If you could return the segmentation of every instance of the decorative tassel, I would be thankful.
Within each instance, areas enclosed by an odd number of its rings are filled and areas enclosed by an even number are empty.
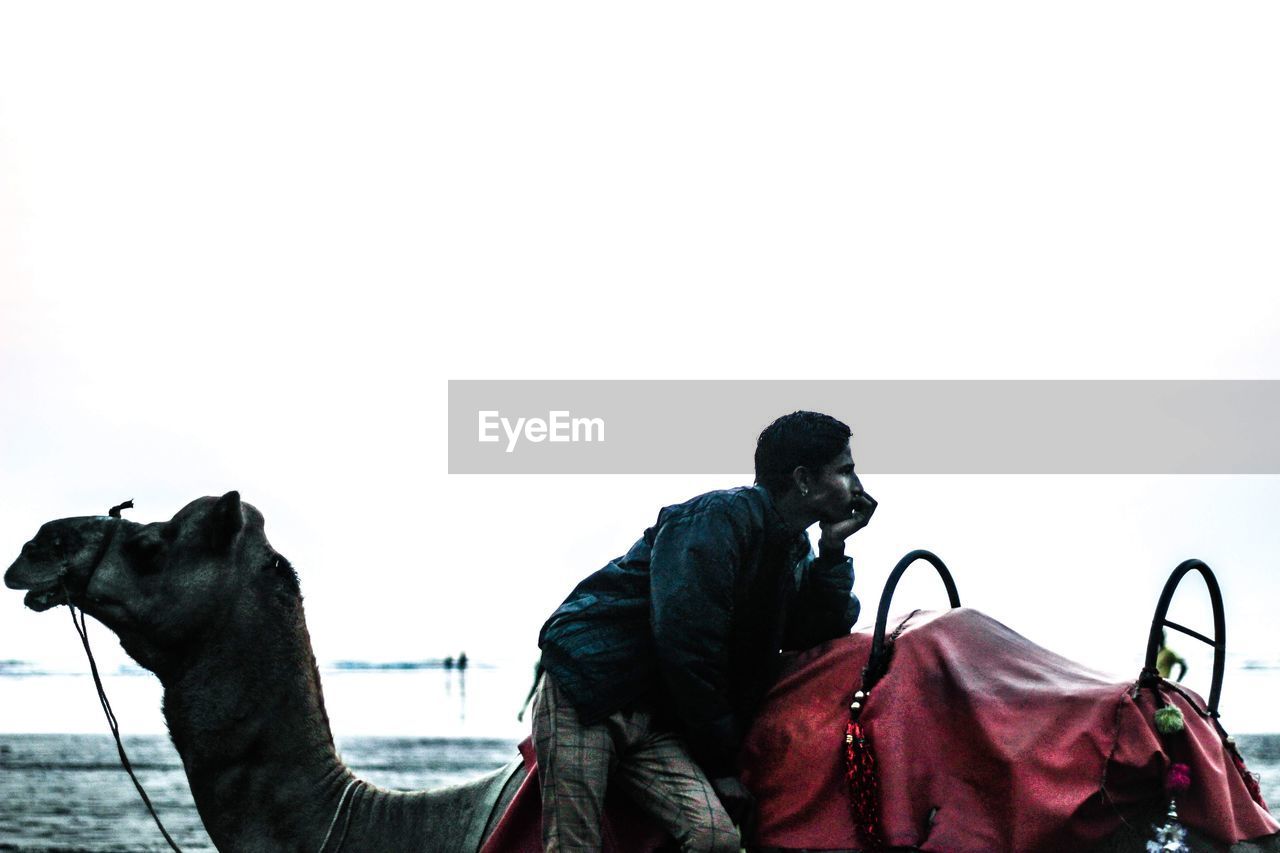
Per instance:
[[[1162,825],[1152,825],[1153,837],[1146,844],[1146,853],[1190,853],[1186,843],[1186,830],[1178,821],[1175,797],[1189,789],[1191,782],[1190,768],[1187,764],[1175,762],[1170,765],[1165,778],[1165,788],[1170,797],[1166,819]],[[1181,710],[1174,705],[1164,704],[1154,712],[1154,726],[1160,735],[1165,736],[1184,731],[1185,721]],[[1157,690],[1155,694],[1157,702],[1164,702],[1163,698]],[[1167,742],[1163,744],[1166,753],[1171,753]]]
[[[1169,769],[1166,778],[1166,790],[1172,795],[1184,792],[1189,789],[1191,782],[1190,769],[1188,765],[1183,763],[1174,763]]]
[[[1155,712],[1154,719],[1157,731],[1162,734],[1170,734],[1183,731],[1185,723],[1182,712],[1176,706],[1168,705],[1159,709]]]
[[[880,806],[876,763],[867,734],[857,718],[858,708],[851,710],[851,718],[846,727],[846,778],[849,786],[851,811],[855,829],[865,847],[869,850],[881,850],[884,846],[879,824]]]

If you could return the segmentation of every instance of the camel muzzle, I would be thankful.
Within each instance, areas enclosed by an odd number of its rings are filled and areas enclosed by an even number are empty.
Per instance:
[[[28,590],[23,603],[36,612],[47,610],[85,592],[94,573],[106,555],[123,525],[140,526],[133,522],[110,516],[89,516],[60,519],[42,525],[36,537],[24,545],[19,557],[7,570],[4,577],[6,588]]]

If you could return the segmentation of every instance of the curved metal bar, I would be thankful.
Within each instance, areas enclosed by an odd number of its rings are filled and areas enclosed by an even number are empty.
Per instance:
[[[889,576],[880,598],[870,655],[863,679],[863,691],[869,690],[887,672],[888,662],[884,638],[891,601],[898,582],[907,569],[918,560],[924,560],[930,563],[937,571],[945,585],[951,608],[960,607],[961,603],[953,577],[941,559],[928,550],[918,549],[903,556]]]
[[[1162,629],[1166,626],[1213,646],[1214,658],[1212,681],[1207,710],[1213,718],[1217,719],[1225,663],[1226,631],[1224,608],[1219,585],[1214,574],[1208,565],[1197,559],[1188,559],[1175,568],[1164,586],[1151,625],[1143,671],[1144,677],[1153,678],[1157,675],[1156,662],[1162,639]],[[1214,622],[1214,638],[1211,642],[1207,637],[1167,619],[1167,613],[1174,593],[1183,578],[1191,571],[1198,571],[1204,578],[1210,597]]]

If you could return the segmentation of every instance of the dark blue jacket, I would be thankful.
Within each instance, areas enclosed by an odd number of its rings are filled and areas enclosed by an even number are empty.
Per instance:
[[[661,510],[655,523],[628,551],[582,581],[544,624],[539,639],[544,667],[573,703],[584,723],[591,724],[640,700],[651,700],[683,732],[694,756],[712,777],[736,772],[736,754],[754,714],[776,675],[780,651],[804,648],[849,632],[859,613],[859,600],[852,595],[853,571],[849,558],[815,559],[806,532],[788,533],[766,489],[756,486],[714,491]]]

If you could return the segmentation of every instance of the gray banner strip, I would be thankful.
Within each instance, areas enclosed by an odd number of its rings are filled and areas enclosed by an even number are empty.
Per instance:
[[[974,381],[569,380],[449,380],[449,472],[455,474],[749,474],[757,435],[775,417],[801,408],[829,413],[853,429],[853,453],[860,472],[915,474],[1280,474],[1280,381]]]

